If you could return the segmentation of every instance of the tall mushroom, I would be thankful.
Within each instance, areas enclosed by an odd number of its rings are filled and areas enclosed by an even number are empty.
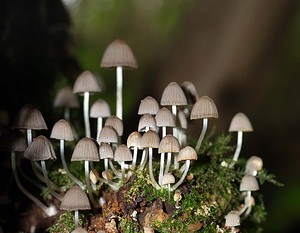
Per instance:
[[[110,108],[106,101],[101,99],[99,99],[93,103],[91,107],[90,113],[90,117],[92,118],[96,118],[97,120],[97,129],[96,140],[98,140],[101,131],[103,126],[103,118],[106,118],[112,115],[111,114]]]
[[[89,197],[94,207],[96,208],[100,205],[96,202],[93,196],[91,185],[89,177],[89,161],[99,161],[99,153],[97,145],[98,145],[94,140],[88,137],[84,137],[77,143],[74,149],[72,156],[71,161],[84,161],[85,171],[85,179]]]
[[[55,192],[52,188],[51,182],[50,181],[48,177],[46,165],[45,160],[56,160],[56,157],[55,152],[51,143],[45,136],[41,135],[35,138],[34,138],[32,142],[24,152],[24,156],[28,159],[32,161],[40,161],[43,174],[44,178],[44,180],[51,194],[59,200],[63,199],[62,198],[61,195]]]
[[[114,160],[118,162],[120,162],[121,165],[122,179],[124,183],[126,178],[125,175],[125,162],[130,161],[132,161],[132,154],[130,150],[125,144],[120,144],[116,149],[114,155]]]
[[[190,118],[191,120],[198,119],[203,119],[203,125],[201,133],[199,136],[195,149],[198,152],[202,143],[202,141],[206,132],[208,125],[208,119],[213,118],[218,118],[218,113],[217,109],[213,100],[207,96],[201,96],[194,105],[191,111]]]
[[[237,144],[236,149],[234,154],[233,159],[231,166],[233,166],[236,161],[237,161],[241,150],[243,138],[243,132],[252,132],[253,130],[252,126],[247,116],[243,113],[237,113],[232,119],[229,128],[229,132],[237,132]]]
[[[62,210],[74,211],[74,219],[75,229],[78,227],[79,223],[79,210],[90,210],[91,208],[88,198],[85,192],[78,186],[74,186],[66,192],[61,203],[60,208]]]
[[[190,147],[191,146],[187,146],[185,147],[179,151],[178,156],[178,162],[185,161],[185,169],[180,179],[176,184],[172,186],[171,190],[175,190],[176,189],[181,185],[185,178],[188,172],[190,166],[191,160],[197,160],[198,158],[197,153],[194,148]]]
[[[77,94],[83,94],[84,98],[83,99],[83,112],[84,118],[85,132],[85,136],[87,137],[91,137],[90,125],[89,118],[89,99],[90,93],[94,93],[102,91],[101,90],[101,88],[98,83],[95,76],[89,71],[83,71],[77,78],[74,84],[73,88],[73,92]]]
[[[156,189],[159,189],[160,187],[156,181],[153,174],[152,155],[153,157],[153,148],[158,148],[160,140],[159,136],[158,135],[155,131],[149,130],[143,134],[141,141],[141,147],[145,149],[149,148],[148,149],[149,155],[149,173],[152,184]]]
[[[103,56],[100,66],[104,68],[111,68],[116,67],[116,78],[117,82],[116,101],[116,116],[122,119],[123,113],[122,97],[123,79],[123,68],[129,68],[136,69],[138,66],[136,60],[132,51],[125,41],[118,39],[110,43],[106,49]]]
[[[50,138],[58,139],[60,142],[60,153],[61,159],[63,166],[64,170],[65,170],[67,175],[72,179],[72,181],[78,185],[83,189],[84,189],[84,186],[82,182],[77,178],[69,171],[68,166],[65,159],[65,141],[73,141],[74,139],[72,131],[71,126],[68,121],[64,120],[65,119],[61,119],[55,123],[52,129],[50,136]]]

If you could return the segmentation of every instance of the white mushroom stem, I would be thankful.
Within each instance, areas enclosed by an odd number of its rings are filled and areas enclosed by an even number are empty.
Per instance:
[[[73,181],[75,183],[79,186],[84,190],[85,188],[83,183],[72,174],[69,170],[65,159],[64,146],[64,140],[61,139],[60,142],[60,153],[63,166],[63,167],[67,174]]]
[[[96,140],[99,141],[100,134],[102,129],[103,123],[103,118],[102,117],[98,117],[97,120],[97,131]]]
[[[166,132],[167,132],[166,126],[163,126],[162,129],[162,137],[160,138],[164,138],[166,136]]]
[[[74,218],[75,230],[79,225],[79,212],[80,211],[76,210],[74,212]]]
[[[148,149],[149,153],[149,171],[150,179],[152,183],[153,186],[157,189],[161,188],[160,187],[157,183],[154,177],[153,172],[152,162],[153,148],[149,147]]]
[[[60,200],[61,202],[63,197],[54,191],[51,186],[50,179],[49,181],[48,176],[46,166],[45,160],[41,160],[40,162],[41,162],[42,171],[44,176],[44,180],[51,194],[52,195],[59,200]]]
[[[29,146],[32,142],[32,130],[31,129],[27,129],[26,131],[27,139],[27,145]]]
[[[108,172],[108,168],[109,164],[108,162],[108,158],[105,158],[104,161],[104,167],[106,172]]]
[[[143,150],[141,161],[140,164],[140,168],[138,169],[143,170],[147,162],[148,156],[148,151],[145,147]]]
[[[90,138],[91,136],[90,128],[89,115],[89,92],[84,92],[83,109],[84,107],[84,118],[85,132],[85,136]]]
[[[161,153],[160,159],[160,163],[159,178],[159,185],[162,185],[162,181],[164,173],[164,161],[165,153]]]
[[[125,182],[125,177],[126,179],[125,174],[125,162],[123,161],[121,161],[121,167],[122,177],[122,181]]]
[[[121,172],[118,171],[114,166],[112,161],[110,159],[109,161],[109,165],[115,175],[115,176],[120,177],[122,176]]]
[[[47,216],[54,216],[57,212],[57,210],[52,208],[50,208],[45,205],[38,199],[25,189],[21,183],[19,178],[16,165],[16,161],[15,152],[11,152],[11,160],[13,175],[15,180],[18,187],[24,195],[25,195],[32,201],[40,208],[44,211]]]
[[[133,149],[133,160],[131,165],[131,169],[134,170],[136,166],[137,156],[138,152],[138,148],[136,145]]]
[[[117,85],[116,102],[116,116],[122,120],[122,95],[123,77],[123,70],[121,66],[119,66],[116,68],[117,78]]]
[[[207,131],[208,123],[208,118],[203,118],[203,125],[201,133],[199,136],[195,149],[198,152],[200,148],[206,132]]]
[[[172,113],[174,117],[176,123],[177,115],[177,109],[176,105],[172,105]],[[178,169],[179,167],[179,163],[177,161],[177,155],[175,155],[174,158],[174,169]],[[173,126],[173,136],[177,138],[178,138],[177,124],[174,128]]]
[[[248,215],[250,213],[251,209],[251,191],[247,191],[247,195],[245,199],[245,202],[243,208],[239,210],[239,215],[242,215],[247,209],[246,215],[248,211],[249,211]],[[250,212],[249,210],[250,207]]]
[[[169,151],[167,154],[167,161],[165,170],[164,174],[167,174],[169,171],[170,166],[171,162],[171,154]]]
[[[237,146],[233,157],[233,161],[235,162],[237,161],[241,150],[243,137],[243,133],[242,131],[238,131],[237,138]]]
[[[85,176],[86,184],[88,192],[88,195],[91,202],[94,207],[97,208],[98,206],[98,205],[93,196],[92,190],[89,177],[89,161],[85,160],[84,162],[85,166]]]
[[[172,191],[178,188],[183,182],[184,181],[189,169],[190,165],[190,160],[186,160],[186,165],[185,170],[180,179],[175,185],[173,185],[171,189]]]
[[[170,194],[171,190],[170,183],[168,185],[168,201],[170,201]]]
[[[231,228],[231,233],[235,233],[235,227],[233,225]]]

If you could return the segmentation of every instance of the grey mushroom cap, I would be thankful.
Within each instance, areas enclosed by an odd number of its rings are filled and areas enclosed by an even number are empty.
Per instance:
[[[74,186],[66,192],[61,203],[60,208],[62,210],[67,210],[71,211],[78,210],[87,210],[91,209],[90,203],[88,198],[85,192],[78,186]]]
[[[145,131],[146,127],[149,127],[149,129],[156,131],[157,128],[156,121],[153,115],[149,114],[145,114],[140,118],[138,126],[138,131],[141,132]]]
[[[240,191],[255,191],[259,190],[259,187],[256,177],[255,177],[251,175],[245,175],[242,179],[240,185]]]
[[[114,156],[114,160],[119,162],[124,161],[124,162],[128,161],[132,161],[133,160],[131,151],[130,150],[125,144],[122,144],[118,146],[115,151]]]
[[[197,153],[194,148],[190,147],[191,146],[187,146],[185,147],[179,151],[177,159],[178,162],[189,160],[197,160],[198,158]]]
[[[56,158],[55,152],[51,143],[45,136],[41,135],[39,135],[39,136],[35,138],[34,137],[32,142],[25,151],[24,154],[24,156],[28,159],[32,161],[38,161],[52,159],[50,160],[55,160]]]
[[[147,114],[156,115],[159,110],[159,105],[157,101],[157,100],[150,96],[148,96],[141,100],[138,111],[138,115],[142,115]]]
[[[123,122],[119,117],[115,116],[111,116],[107,118],[105,122],[105,126],[109,126],[115,129],[118,135],[118,136],[122,136],[123,135],[124,127]]]
[[[118,141],[118,135],[116,131],[113,127],[109,126],[104,126],[106,127],[103,127],[100,133],[98,140],[98,142],[117,143]]]
[[[253,128],[250,121],[247,116],[243,113],[237,113],[232,119],[229,128],[229,132],[236,132],[240,131],[245,132],[252,132],[253,130]]]
[[[71,126],[69,122],[63,119],[61,119],[55,123],[52,129],[50,136],[50,138],[52,138],[60,140],[72,141],[74,140],[73,133]]]
[[[43,117],[41,113],[34,105],[30,104],[26,104],[20,109],[15,118],[12,124],[12,129],[26,129],[41,130],[48,129],[48,128]]]
[[[141,147],[144,148],[158,148],[160,141],[159,135],[154,131],[150,130],[146,132],[145,132],[142,137],[141,142]]]
[[[201,96],[193,106],[193,107],[191,111],[190,118],[191,120],[195,119],[212,118],[218,118],[218,112],[215,104],[213,100],[207,96]]]
[[[60,107],[77,108],[80,106],[79,101],[77,97],[73,92],[72,88],[70,87],[65,87],[61,89],[60,89],[56,95],[54,102],[54,107],[58,108]]]
[[[176,126],[174,116],[173,116],[171,111],[165,107],[162,107],[157,113],[155,117],[156,123],[158,127],[174,127]]]
[[[74,149],[71,159],[71,161],[99,161],[99,155],[98,144],[93,139],[86,137],[84,137],[77,143]]]
[[[100,145],[99,149],[100,159],[112,159],[114,158],[114,154],[113,150],[109,144],[104,142],[103,141]]]
[[[141,148],[141,141],[142,135],[137,131],[132,132],[128,137],[127,140],[127,147],[130,148],[134,147]]]
[[[158,153],[166,153],[170,152],[171,153],[175,153],[180,151],[180,146],[179,142],[177,138],[170,134],[168,134],[161,140],[158,149]]]
[[[79,75],[75,81],[73,88],[73,93],[81,94],[85,92],[93,93],[102,91],[101,90],[101,88],[95,76],[89,71],[84,71]]]
[[[170,174],[172,173],[166,173],[168,174],[164,174],[162,180],[162,185],[171,184],[175,183],[175,179],[174,175]]]
[[[232,227],[241,225],[240,224],[240,216],[238,212],[239,211],[232,211],[228,213],[225,217],[225,226]]]
[[[111,114],[110,108],[108,104],[105,100],[99,99],[93,103],[90,110],[90,117],[93,118],[100,118],[98,117],[106,118],[112,115]]]
[[[160,104],[164,106],[169,106],[174,105],[178,106],[183,105],[187,105],[187,100],[185,95],[181,87],[175,82],[170,82],[164,90],[161,99]]]

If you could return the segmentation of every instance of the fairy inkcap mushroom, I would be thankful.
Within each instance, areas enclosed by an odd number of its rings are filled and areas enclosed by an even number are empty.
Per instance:
[[[191,160],[197,160],[198,158],[197,154],[194,148],[190,147],[191,146],[187,146],[185,147],[179,151],[178,156],[177,158],[178,162],[185,161],[185,169],[180,179],[171,189],[174,190],[178,188],[181,185],[185,178],[188,172],[190,165]]]
[[[127,146],[129,149],[133,149],[133,158],[131,168],[133,170],[135,169],[136,165],[138,150],[139,149],[141,148],[141,140],[142,136],[141,135],[138,131],[134,131],[128,136],[127,141]]]
[[[162,137],[163,138],[167,133],[167,127],[175,127],[176,125],[174,117],[171,112],[170,110],[165,107],[161,107],[163,108],[160,108],[155,117],[156,122],[157,126],[162,128],[162,133],[161,131]]]
[[[252,126],[247,116],[243,113],[237,113],[232,119],[229,128],[229,132],[236,132],[238,133],[237,138],[237,144],[235,152],[233,157],[233,161],[232,165],[237,161],[241,150],[243,138],[243,133],[246,132],[252,132],[253,130]]]
[[[163,175],[162,180],[162,185],[167,185],[168,187],[168,199],[170,202],[170,185],[174,183],[175,183],[175,178],[171,173],[167,173]]]
[[[90,93],[94,93],[102,91],[101,90],[101,88],[95,76],[89,71],[84,71],[79,75],[75,81],[73,88],[73,92],[77,94],[83,94],[84,98],[83,99],[83,112],[84,118],[85,132],[85,136],[87,137],[91,137],[90,127],[89,116],[89,99]]]
[[[218,118],[218,112],[215,104],[213,100],[207,96],[201,96],[193,106],[193,107],[191,111],[190,118],[191,120],[198,119],[203,119],[203,125],[201,133],[199,136],[195,149],[197,151],[199,151],[202,142],[208,126],[208,119],[213,118]]]
[[[263,165],[263,161],[260,157],[256,156],[251,156],[247,161],[246,165],[246,169],[245,173],[251,175],[256,176],[258,171],[260,171],[262,169]]]
[[[104,142],[111,143],[118,143],[118,135],[116,131],[113,127],[109,126],[104,126],[100,133],[98,140],[98,143]]]
[[[116,71],[117,75],[116,76],[117,82],[116,100],[117,98],[116,105],[116,116],[122,119],[123,112],[122,101],[123,76],[123,68],[129,68],[136,69],[138,66],[134,55],[132,51],[125,41],[118,39],[110,43],[106,49],[102,58],[102,60],[100,66],[104,68],[112,68],[116,67]]]
[[[148,96],[141,100],[138,110],[138,115],[142,115],[147,114],[156,115],[159,110],[159,105],[157,101],[157,100],[150,96]]]
[[[230,227],[231,227],[231,231],[232,233],[236,232],[235,229],[235,227],[240,225],[240,217],[238,212],[236,211],[230,211],[225,217],[225,226]]]
[[[85,192],[78,186],[74,186],[68,190],[65,194],[61,203],[60,208],[62,210],[74,211],[74,218],[75,228],[79,227],[78,226],[79,220],[79,210],[87,210],[91,209],[91,207],[87,196]]]
[[[125,162],[133,161],[132,160],[132,154],[130,150],[125,144],[120,144],[116,149],[114,155],[114,160],[118,162],[122,162],[121,163],[122,179],[124,183],[125,181]]]
[[[138,127],[138,131],[141,132],[145,132],[149,130],[157,131],[156,130],[157,128],[156,121],[153,115],[147,113],[147,114],[142,115],[142,116],[139,121]]]
[[[92,139],[88,137],[84,137],[77,143],[74,149],[71,159],[71,161],[84,161],[85,171],[85,179],[89,197],[94,207],[98,207],[98,203],[95,200],[92,193],[92,190],[89,177],[89,161],[99,161],[99,153],[97,143]]]
[[[115,129],[119,137],[121,137],[123,135],[124,127],[123,122],[119,117],[115,116],[111,116],[107,118],[105,122],[105,126],[110,126]]]

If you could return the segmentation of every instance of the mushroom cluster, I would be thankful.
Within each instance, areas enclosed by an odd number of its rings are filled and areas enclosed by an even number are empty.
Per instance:
[[[57,121],[52,128],[50,139],[59,140],[59,146],[60,158],[64,172],[73,182],[74,187],[59,187],[49,179],[46,164],[46,160],[56,160],[55,151],[50,140],[42,135],[36,136],[34,130],[47,130],[47,126],[39,110],[31,104],[24,105],[16,117],[12,127],[14,137],[9,136],[9,145],[8,149],[12,154],[12,166],[16,182],[21,191],[34,202],[49,216],[55,214],[57,210],[53,210],[31,194],[23,187],[17,173],[17,167],[15,152],[24,152],[24,156],[31,161],[33,170],[37,178],[46,184],[50,195],[61,202],[60,209],[65,210],[75,211],[75,231],[79,232],[78,210],[95,209],[101,208],[102,200],[101,191],[97,187],[104,185],[116,191],[130,179],[131,175],[138,171],[147,171],[152,185],[156,190],[168,190],[168,201],[173,191],[175,197],[176,209],[180,208],[179,200],[183,197],[178,189],[186,179],[192,164],[200,155],[200,148],[208,128],[208,120],[219,118],[217,109],[213,100],[207,96],[199,96],[195,87],[192,83],[187,81],[180,85],[176,82],[169,83],[164,89],[159,103],[153,96],[147,96],[141,100],[137,114],[141,117],[136,123],[137,127],[125,140],[123,136],[124,128],[123,121],[122,88],[123,68],[137,68],[137,62],[129,46],[123,40],[116,40],[110,44],[105,52],[100,67],[107,68],[116,67],[117,78],[116,99],[116,115],[112,115],[109,105],[102,99],[98,99],[91,104],[89,100],[90,94],[100,92],[102,88],[94,75],[89,71],[85,71],[79,75],[74,84],[73,89],[66,87],[59,91],[55,100],[54,107],[64,107],[64,118]],[[239,218],[241,214],[249,215],[253,204],[251,192],[259,189],[256,179],[257,172],[262,168],[262,159],[254,155],[248,160],[245,171],[245,175],[241,181],[240,191],[245,193],[245,202],[241,209],[229,213],[226,218],[226,226],[232,227],[232,233],[239,224]],[[239,113],[233,118],[228,131],[238,133],[236,150],[227,168],[231,170],[238,159],[241,149],[243,132],[253,131],[250,121],[243,113]],[[77,140],[76,133],[71,123],[70,108],[79,106],[76,94],[83,95],[83,112],[85,136]],[[202,119],[202,128],[196,146],[187,141],[187,131],[192,120]],[[68,166],[72,162],[78,161],[83,164],[85,179],[81,181],[78,174],[72,174]],[[69,161],[66,160],[65,150],[65,141],[77,141]],[[90,125],[90,118],[97,118],[97,128],[94,137]],[[27,142],[21,132],[16,130],[26,130]],[[154,163],[158,165],[159,169],[154,169]],[[36,186],[41,186],[39,182]],[[32,183],[36,184],[35,179]]]

